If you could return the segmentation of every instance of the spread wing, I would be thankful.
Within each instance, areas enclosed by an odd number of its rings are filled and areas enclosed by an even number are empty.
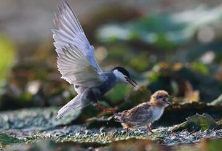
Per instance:
[[[56,47],[56,51],[58,54],[58,58],[57,62],[58,68],[61,74],[62,74],[62,78],[69,82],[70,84],[74,84],[82,86],[87,86],[96,85],[101,82],[98,74],[102,71],[95,59],[94,54],[94,48],[90,44],[84,33],[84,32],[76,16],[69,6],[66,1],[63,1],[61,6],[58,7],[58,12],[55,16],[55,20],[54,21],[57,29],[53,29],[54,46]]]
[[[70,47],[65,47],[62,49],[62,53],[58,53],[58,57],[57,62],[58,69],[62,75],[62,78],[69,82],[71,84],[79,85],[80,86],[85,87],[89,87],[98,85],[102,82],[98,73],[95,69],[89,62],[78,48],[74,46],[68,46]]]

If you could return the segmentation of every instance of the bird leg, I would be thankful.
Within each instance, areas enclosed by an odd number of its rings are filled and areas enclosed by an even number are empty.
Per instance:
[[[147,131],[151,132],[153,134],[154,133],[149,125],[147,125]]]
[[[126,132],[126,137],[129,137],[130,135],[130,131],[129,127],[125,127],[124,129]]]
[[[112,107],[108,108],[107,108],[102,105],[98,104],[97,107],[98,109],[104,111],[105,112],[109,112],[114,113],[115,112],[115,108],[110,108]]]
[[[129,128],[127,126],[125,129],[126,133],[130,132],[129,131]]]

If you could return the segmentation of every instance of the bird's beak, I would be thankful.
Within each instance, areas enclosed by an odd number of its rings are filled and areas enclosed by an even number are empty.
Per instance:
[[[173,104],[167,100],[166,99],[166,103],[170,105]]]
[[[169,102],[169,100],[175,97],[173,96],[168,96],[166,100],[166,103],[170,105],[173,103]]]
[[[136,82],[132,79],[128,77],[126,77],[127,82],[129,83],[134,87],[136,87],[137,83],[138,82]]]

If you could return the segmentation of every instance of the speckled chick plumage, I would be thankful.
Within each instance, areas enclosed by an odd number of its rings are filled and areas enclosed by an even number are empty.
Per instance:
[[[150,126],[153,122],[159,119],[162,115],[164,111],[165,107],[166,107],[171,103],[167,101],[170,98],[169,93],[163,90],[158,90],[160,91],[156,91],[151,97],[150,101],[148,102],[142,103],[129,110],[126,110],[122,112],[118,113],[115,114],[114,117],[116,120],[116,121],[120,122],[125,129],[139,127],[147,126],[147,127],[151,132]]]

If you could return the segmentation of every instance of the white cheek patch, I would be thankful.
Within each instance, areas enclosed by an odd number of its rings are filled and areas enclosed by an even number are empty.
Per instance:
[[[120,72],[118,70],[114,70],[113,72],[117,79],[122,82],[126,82],[125,75],[124,75]]]

